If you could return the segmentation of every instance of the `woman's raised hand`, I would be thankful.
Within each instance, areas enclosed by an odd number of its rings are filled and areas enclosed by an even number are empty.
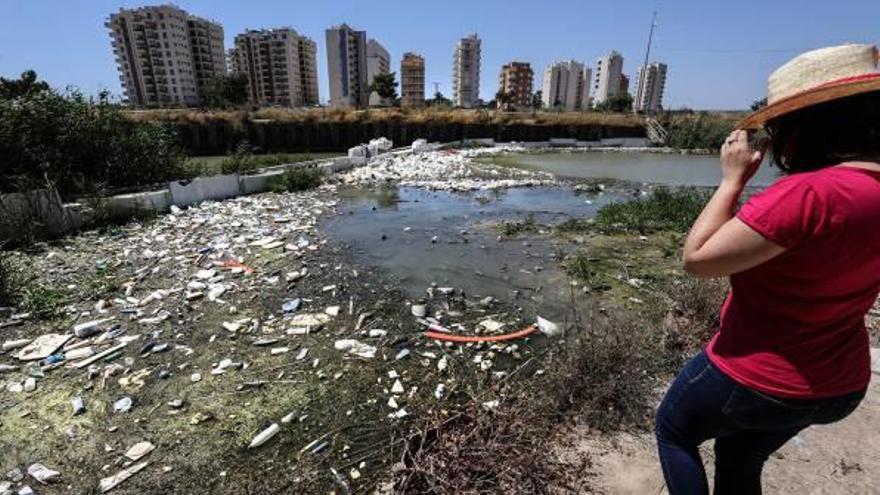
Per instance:
[[[763,160],[764,150],[753,150],[750,145],[748,132],[744,130],[734,130],[728,137],[721,148],[722,181],[738,188],[743,188],[755,173]]]

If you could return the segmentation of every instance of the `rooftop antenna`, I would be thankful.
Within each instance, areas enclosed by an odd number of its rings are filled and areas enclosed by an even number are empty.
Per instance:
[[[641,107],[641,103],[643,94],[643,86],[646,85],[647,74],[646,74],[652,42],[654,29],[657,25],[656,22],[657,12],[654,10],[652,17],[645,57],[640,76],[637,82],[638,88],[634,108]]]

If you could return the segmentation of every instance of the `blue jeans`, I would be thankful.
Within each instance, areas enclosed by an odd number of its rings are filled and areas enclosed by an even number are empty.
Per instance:
[[[712,364],[702,351],[684,367],[667,392],[657,412],[655,430],[661,465],[670,495],[695,494],[709,494],[708,485],[698,446],[710,438],[715,438],[715,474],[714,491],[716,495],[731,494],[744,495],[761,493],[761,474],[763,465],[770,455],[803,429],[813,424],[828,424],[844,418],[854,411],[865,395],[865,391],[825,399],[803,400],[779,399],[739,385]]]

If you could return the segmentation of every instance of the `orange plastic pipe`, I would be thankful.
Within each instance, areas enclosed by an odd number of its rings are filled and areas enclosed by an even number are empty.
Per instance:
[[[250,274],[254,273],[254,269],[236,260],[231,259],[227,259],[217,262],[215,262],[215,266],[222,268],[242,268],[245,274]]]
[[[538,331],[537,326],[533,325],[516,332],[501,335],[485,336],[469,336],[449,334],[430,331],[425,332],[424,336],[431,339],[454,342],[463,342],[467,343],[474,342],[494,342],[511,340],[527,336]]]

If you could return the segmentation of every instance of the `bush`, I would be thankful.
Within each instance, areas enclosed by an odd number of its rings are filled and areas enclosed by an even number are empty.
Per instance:
[[[10,254],[6,252],[0,251],[0,307],[8,307],[13,306],[18,302],[20,289],[20,275]]]
[[[108,93],[104,92],[95,99],[87,98],[75,91],[63,94],[47,89],[37,89],[7,97],[0,97],[0,192],[11,192],[39,187],[54,186],[65,196],[96,192],[106,189],[138,187],[183,176],[183,157],[177,145],[176,135],[168,125],[155,122],[140,124],[127,120],[118,105],[111,103]]]
[[[667,124],[667,146],[680,149],[702,149],[715,151],[719,150],[727,137],[734,129],[736,121],[732,119],[708,114],[700,113],[701,114],[676,117]]]
[[[253,157],[250,153],[248,142],[242,142],[238,144],[234,153],[222,161],[220,165],[220,170],[221,174],[240,174],[250,170],[255,166],[253,162]]]
[[[291,192],[309,190],[317,187],[321,184],[323,176],[322,170],[318,168],[293,168],[285,171],[273,184],[272,189],[277,192]]]
[[[603,206],[597,213],[594,224],[599,229],[608,232],[635,232],[644,233],[667,230],[686,232],[692,225],[709,199],[709,193],[691,188],[676,190],[670,190],[666,188],[658,188],[648,197],[628,202],[614,203]]]

